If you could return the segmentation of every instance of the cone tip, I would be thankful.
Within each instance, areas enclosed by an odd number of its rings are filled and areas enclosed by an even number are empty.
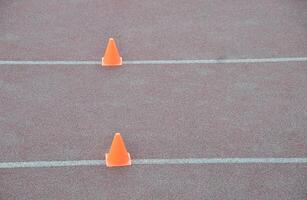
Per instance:
[[[122,134],[118,132],[114,134],[116,135],[114,136],[120,136]]]

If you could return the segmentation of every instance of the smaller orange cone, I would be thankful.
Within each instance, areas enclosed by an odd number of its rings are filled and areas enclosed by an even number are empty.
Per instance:
[[[110,38],[108,42],[107,49],[106,47],[105,53],[103,58],[102,56],[102,66],[118,66],[122,65],[122,56],[121,58],[118,50],[114,39],[112,38]]]
[[[106,165],[108,167],[122,166],[126,166],[131,165],[131,160],[130,155],[127,151],[122,137],[120,133],[116,133],[113,139],[109,152],[105,155]]]

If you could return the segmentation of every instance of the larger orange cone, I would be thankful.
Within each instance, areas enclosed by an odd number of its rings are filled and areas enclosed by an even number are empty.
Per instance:
[[[110,152],[105,155],[106,159],[106,163],[107,167],[124,166],[132,165],[131,164],[131,160],[130,155],[127,151],[122,137],[120,133],[116,133],[113,139],[113,141],[109,151]]]
[[[113,38],[110,38],[108,42],[107,49],[106,47],[105,53],[103,58],[102,56],[102,66],[118,66],[122,65],[122,56],[121,58],[115,42]]]

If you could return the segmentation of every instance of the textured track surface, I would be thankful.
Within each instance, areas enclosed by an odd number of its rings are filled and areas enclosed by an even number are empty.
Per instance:
[[[304,63],[267,64],[196,66],[130,66],[112,70],[91,66],[25,66],[13,66],[1,67],[2,92],[1,97],[3,111],[1,129],[3,133],[0,147],[1,159],[6,161],[23,160],[102,159],[109,146],[115,131],[121,131],[134,158],[226,157],[306,157],[306,137],[307,87],[306,68]]]
[[[92,167],[79,168],[27,169],[4,170],[0,171],[1,181],[6,183],[0,186],[1,197],[4,199],[243,199],[297,199],[302,200],[306,199],[306,173],[307,169],[306,165],[247,165],[243,166],[237,165],[229,165],[225,166],[217,165],[202,165],[188,166],[178,165],[166,166],[133,166],[129,168],[115,169],[111,169]]]
[[[163,158],[260,157],[307,157],[307,62],[281,63],[157,65],[129,65],[114,69],[108,69],[93,65],[0,65],[0,162],[22,161],[103,159],[116,131],[121,132],[133,159]],[[0,60],[88,60],[99,61],[109,36],[115,37],[124,60],[255,58],[284,57],[303,57],[307,55],[307,1],[238,1],[234,2],[216,1],[90,1],[14,1],[0,2]],[[202,165],[135,165],[127,168],[113,169],[98,166],[50,168],[0,169],[0,199],[279,199],[307,199],[307,164],[206,164]]]
[[[136,0],[116,1],[97,1],[69,0],[64,2],[60,0],[45,0],[39,1],[35,0],[21,1],[14,0],[1,2],[0,10],[1,30],[0,42],[1,46],[0,53],[1,59],[10,60],[18,60],[22,59],[31,60],[100,60],[105,45],[109,37],[114,37],[117,41],[124,59],[129,60],[160,59],[189,59],[254,57],[252,58],[295,56],[306,56],[307,36],[306,14],[307,6],[306,1],[300,0],[294,2],[290,0],[252,1],[241,0],[225,2],[224,0],[209,1],[197,0],[190,1],[178,0],[140,1]]]

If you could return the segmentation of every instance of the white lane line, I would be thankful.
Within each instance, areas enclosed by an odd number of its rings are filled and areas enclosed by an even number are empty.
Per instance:
[[[256,163],[261,164],[265,163],[274,164],[297,163],[307,163],[307,158],[190,158],[186,159],[138,159],[133,161],[133,164],[157,165],[178,164],[254,164]]]
[[[4,169],[23,168],[34,168],[53,167],[59,167],[78,166],[90,166],[103,165],[106,163],[102,160],[73,160],[69,161],[39,161],[19,162],[1,162],[0,164],[0,168]]]
[[[100,62],[96,61],[37,61],[28,61],[30,60],[25,61],[19,60],[21,61],[12,61],[14,60],[8,61],[10,60],[6,61],[2,60],[0,61],[0,65],[94,65],[101,64]]]
[[[270,58],[250,59],[220,59],[200,60],[158,60],[130,61],[125,61],[122,63],[127,64],[215,64],[242,63],[258,63],[277,62],[300,62],[307,61],[307,57],[293,57],[291,58]]]
[[[288,164],[292,163],[299,164],[307,164],[307,157],[303,158],[198,158],[176,159],[136,159],[132,160],[132,165],[169,165],[173,164],[177,165],[184,164]],[[73,160],[71,161],[40,161],[18,162],[0,162],[0,169],[28,168],[33,168],[54,167],[64,167],[87,166],[98,166],[105,165],[105,160]]]
[[[222,64],[249,63],[261,63],[284,62],[303,62],[307,61],[307,57],[284,57],[282,58],[269,58],[247,59],[211,59],[207,60],[203,59],[197,60],[150,60],[128,61],[123,61],[123,64],[130,65],[147,65],[145,64],[155,65],[164,64],[162,65],[175,64]],[[36,60],[38,61],[7,60],[0,60],[0,65],[99,65],[102,63],[98,61],[42,61]]]

